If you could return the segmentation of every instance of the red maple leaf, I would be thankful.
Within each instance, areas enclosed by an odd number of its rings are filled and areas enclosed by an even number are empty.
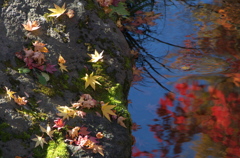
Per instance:
[[[54,73],[52,72],[56,71],[58,70],[54,67],[57,65],[46,64],[46,66],[45,71],[50,73]]]
[[[79,134],[83,135],[87,135],[91,132],[87,131],[87,127],[80,127],[80,131]]]
[[[58,120],[54,120],[55,126],[54,124],[53,128],[58,128],[58,130],[59,130],[65,126],[65,122],[62,122],[64,121],[60,118],[56,119]]]

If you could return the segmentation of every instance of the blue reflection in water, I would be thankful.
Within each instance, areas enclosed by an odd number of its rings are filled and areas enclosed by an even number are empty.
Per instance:
[[[129,110],[131,114],[133,122],[135,122],[141,126],[141,130],[133,131],[133,135],[136,137],[136,142],[135,146],[142,151],[148,151],[150,152],[154,149],[159,149],[159,143],[155,137],[154,139],[154,134],[148,129],[150,129],[148,125],[157,123],[152,120],[159,117],[156,112],[158,106],[159,99],[164,97],[166,91],[154,83],[150,83],[145,86],[135,85],[131,88],[129,98],[133,102],[129,106]],[[177,45],[184,46],[183,41],[188,39],[185,35],[195,34],[198,29],[194,24],[193,19],[191,15],[190,9],[178,2],[173,2],[176,4],[166,8],[167,12],[166,21],[160,20],[158,21],[157,30],[162,33],[154,36],[166,42],[168,42]],[[153,53],[153,55],[158,56],[164,56],[166,52],[170,51],[173,52],[179,49],[160,43],[152,43],[147,44],[148,51]],[[190,147],[194,144],[190,141],[182,144],[182,150],[181,157],[194,157],[195,151]],[[172,77],[167,80],[163,78],[159,77],[158,81],[165,85],[168,89],[173,90],[173,86],[172,83],[176,82],[180,77]],[[160,69],[161,74],[168,75],[183,76],[193,72],[180,71],[175,70],[173,74],[163,68]],[[200,134],[197,134],[192,137],[192,141],[200,138]],[[169,153],[167,157],[172,157],[176,156],[172,153]],[[174,61],[175,57],[172,57],[169,62]],[[211,0],[206,0],[205,3],[211,3]],[[162,27],[164,23],[164,28]]]

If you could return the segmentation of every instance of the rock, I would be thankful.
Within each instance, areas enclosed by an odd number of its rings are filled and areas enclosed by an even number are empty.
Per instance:
[[[54,0],[50,2],[46,0],[41,0],[37,1],[27,0],[4,1],[0,0],[0,4],[4,4],[0,9],[0,45],[1,49],[0,54],[0,88],[0,157],[7,158],[18,156],[31,158],[32,157],[51,157],[51,154],[56,156],[58,151],[57,147],[64,141],[66,132],[57,132],[54,139],[56,143],[54,149],[50,138],[43,134],[49,144],[45,144],[43,149],[39,146],[35,148],[35,142],[30,139],[37,137],[34,135],[42,135],[39,125],[46,127],[47,123],[52,127],[54,124],[53,120],[57,118],[57,106],[71,106],[71,103],[76,102],[82,94],[89,93],[95,100],[117,105],[116,112],[119,116],[122,115],[128,117],[126,123],[127,129],[119,125],[116,120],[108,121],[106,118],[97,116],[94,109],[87,110],[87,115],[83,118],[77,116],[68,120],[64,120],[69,127],[79,126],[88,128],[92,137],[98,132],[102,132],[106,136],[99,141],[99,145],[102,145],[105,158],[115,158],[117,154],[119,158],[124,158],[131,157],[131,132],[130,128],[131,122],[130,116],[127,111],[127,98],[131,80],[132,80],[131,59],[130,51],[127,43],[124,37],[112,21],[107,18],[101,19],[102,10],[95,1],[89,0],[85,1],[81,0],[64,0],[60,1]],[[23,47],[27,48],[31,45],[33,41],[39,41],[45,44],[50,53],[45,53],[46,62],[54,65],[59,70],[51,74],[47,73],[50,79],[45,86],[39,83],[38,76],[42,74],[40,70],[32,70],[28,73],[19,73],[17,68],[26,67],[24,62],[16,57],[14,53],[23,51]],[[62,153],[66,157],[90,157],[99,158],[104,156],[98,153],[93,153],[91,149],[85,150],[73,144],[66,143],[68,154]],[[64,14],[57,18],[50,18],[46,15],[50,13],[49,8],[54,8],[53,2],[61,7],[65,3],[67,9],[73,9],[75,16],[70,19]],[[86,75],[92,72],[103,77],[99,81],[102,85],[96,85],[96,92],[90,86],[85,90],[84,81],[80,79]],[[5,85],[17,95],[27,97],[28,103],[22,106],[16,104],[13,100],[6,97]],[[95,63],[86,62],[91,59],[87,54],[93,54],[95,49],[99,52],[104,50],[103,58],[103,62]],[[28,20],[39,22],[41,27],[37,30],[30,32],[24,29],[22,24],[26,24]],[[60,54],[65,58],[68,72],[61,72],[58,68],[58,58]],[[52,154],[53,149],[55,152],[56,155]]]

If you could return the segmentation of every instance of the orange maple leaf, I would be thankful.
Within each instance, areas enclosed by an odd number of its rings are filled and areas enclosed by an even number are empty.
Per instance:
[[[16,97],[14,94],[14,98],[13,98],[15,102],[19,105],[26,105],[28,101],[27,101],[25,97],[19,97],[21,96]]]
[[[105,136],[100,132],[99,131],[96,135],[96,138],[101,139]]]
[[[33,31],[39,29],[40,27],[37,21],[30,22],[32,21],[28,20],[29,21],[25,24],[22,24],[27,31]]]
[[[36,41],[33,43],[34,49],[34,51],[37,52],[42,52],[46,53],[49,52],[47,48],[44,46],[47,45],[38,41]]]

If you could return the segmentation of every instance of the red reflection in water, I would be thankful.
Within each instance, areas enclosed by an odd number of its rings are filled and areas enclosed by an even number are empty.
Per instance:
[[[178,83],[175,87],[178,94],[176,98],[172,93],[165,94],[165,97],[160,99],[157,111],[159,118],[153,120],[157,123],[149,125],[150,129],[154,134],[154,137],[159,141],[159,149],[153,151],[159,153],[161,157],[167,157],[170,155],[179,155],[182,151],[181,147],[183,143],[191,140],[193,135],[197,133],[201,133],[208,136],[211,143],[215,143],[221,152],[222,153],[214,153],[216,155],[228,158],[238,157],[240,154],[240,132],[239,128],[240,122],[240,114],[239,116],[240,108],[240,97],[238,93],[234,92],[229,92],[227,93],[219,89],[208,86],[199,85],[196,83],[190,85],[186,83]],[[140,151],[137,147],[134,153],[133,151],[133,157],[144,156],[151,157],[150,152]],[[198,154],[204,154],[203,147],[201,144],[194,148]],[[174,106],[175,110],[169,110],[169,108]],[[210,146],[209,144],[208,148],[216,148],[216,146]],[[210,153],[209,156],[215,156]]]

